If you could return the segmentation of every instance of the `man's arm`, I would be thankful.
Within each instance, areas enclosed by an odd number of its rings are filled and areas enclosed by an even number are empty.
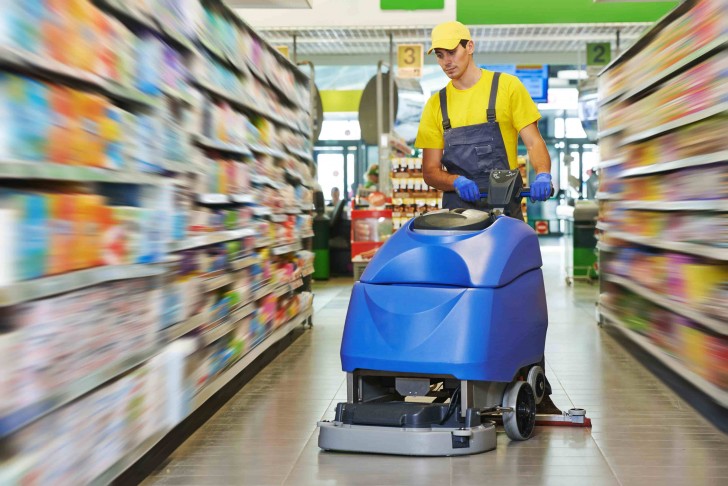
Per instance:
[[[425,182],[430,186],[442,191],[451,191],[455,190],[453,183],[458,176],[447,172],[443,170],[441,162],[444,150],[442,149],[423,149],[423,177]]]
[[[551,161],[549,152],[538,128],[537,121],[521,129],[520,135],[528,152],[530,162],[537,174],[542,173],[550,173],[551,169]],[[424,160],[423,165],[424,168]]]

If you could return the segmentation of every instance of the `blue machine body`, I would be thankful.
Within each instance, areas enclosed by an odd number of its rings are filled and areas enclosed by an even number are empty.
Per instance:
[[[353,289],[347,314],[341,350],[343,371],[367,370],[426,375],[449,375],[460,380],[511,382],[521,367],[541,362],[543,356],[548,319],[538,239],[534,231],[523,222],[502,216],[484,230],[468,232],[445,232],[413,230],[413,219],[395,233],[378,251]]]

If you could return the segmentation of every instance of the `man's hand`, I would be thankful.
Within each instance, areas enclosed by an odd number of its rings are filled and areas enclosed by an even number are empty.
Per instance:
[[[458,194],[460,198],[466,201],[470,202],[474,202],[478,201],[480,194],[479,188],[475,182],[462,176],[458,176],[453,183],[454,187]]]
[[[546,201],[550,197],[552,189],[552,178],[550,173],[543,172],[538,174],[533,182],[530,186],[530,197],[531,201]]]

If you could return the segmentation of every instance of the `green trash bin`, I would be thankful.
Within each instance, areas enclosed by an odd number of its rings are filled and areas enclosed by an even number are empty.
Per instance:
[[[597,257],[595,250],[597,242],[595,233],[598,208],[594,201],[577,201],[573,215],[573,279],[591,279],[596,276],[595,265]]]
[[[316,280],[328,280],[330,277],[330,251],[329,247],[330,231],[330,219],[321,213],[313,218],[313,229],[314,235],[313,240],[314,264],[314,271],[311,277]]]

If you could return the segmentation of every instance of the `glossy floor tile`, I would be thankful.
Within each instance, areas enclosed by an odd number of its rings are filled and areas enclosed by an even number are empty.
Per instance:
[[[651,374],[594,322],[597,287],[581,282],[572,287],[565,284],[563,253],[557,241],[545,240],[542,247],[550,320],[546,346],[546,370],[553,388],[552,400],[561,408],[584,407],[593,421],[593,429],[539,427],[530,441],[510,442],[502,430],[498,430],[498,447],[493,451],[473,456],[449,458],[421,458],[323,452],[317,447],[317,420],[333,418],[336,403],[346,399],[344,376],[340,369],[339,348],[352,281],[346,278],[315,284],[314,326],[260,373],[170,457],[168,462],[145,481],[144,485],[353,485],[458,485],[591,486],[728,485],[728,438],[699,416],[685,402]]]

